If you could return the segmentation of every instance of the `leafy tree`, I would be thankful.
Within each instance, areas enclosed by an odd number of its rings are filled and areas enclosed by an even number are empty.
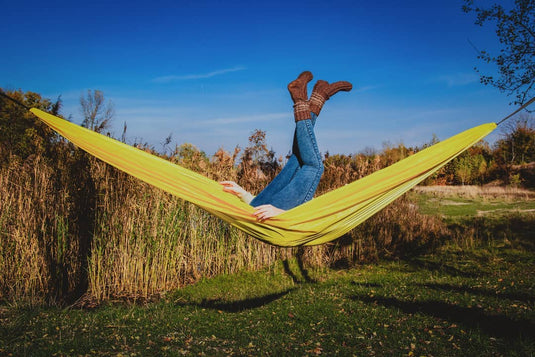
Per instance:
[[[465,156],[458,159],[455,163],[455,170],[456,176],[460,179],[461,183],[463,186],[466,184],[470,177],[472,173],[472,167],[469,156]]]
[[[110,128],[112,119],[114,115],[114,108],[112,102],[105,103],[105,100],[103,92],[99,90],[93,90],[95,91],[88,90],[85,96],[83,94],[80,99],[81,110],[84,118],[82,124],[82,126],[94,131],[101,133]]]
[[[42,153],[48,151],[57,137],[55,133],[39,120],[31,113],[23,107],[8,99],[0,96],[0,151],[2,154],[2,159],[6,159],[10,155],[14,155],[24,159],[33,154]],[[27,107],[34,107],[51,113],[57,116],[61,106],[61,100],[59,99],[54,103],[47,99],[43,98],[38,93],[17,91],[5,91],[0,89],[0,91]]]
[[[383,146],[382,157],[384,167],[388,166],[405,158],[413,154],[415,150],[406,147],[401,143],[395,146],[387,142],[383,142]]]
[[[535,4],[533,0],[515,0],[512,8],[507,8],[499,4],[489,5],[485,3],[484,7],[477,6],[474,0],[464,0],[463,11],[467,13],[474,12],[477,16],[475,24],[482,26],[487,22],[496,22],[496,34],[502,47],[498,56],[485,50],[480,50],[478,58],[488,63],[493,63],[498,67],[499,76],[481,74],[480,79],[483,84],[494,86],[508,95],[515,95],[516,99],[513,104],[522,104],[529,100],[535,93]]]
[[[176,146],[171,158],[171,162],[172,161],[182,166],[200,173],[206,172],[209,162],[208,158],[204,151],[199,150],[198,148],[193,145],[189,143],[184,143],[179,146]]]
[[[495,162],[492,171],[492,176],[501,180],[507,184],[521,183],[528,187],[535,187],[535,166],[532,164],[535,163],[535,128],[533,118],[525,116],[507,124],[505,128],[502,139],[498,140],[495,144],[493,155]]]
[[[496,156],[501,164],[516,165],[521,165],[535,161],[535,127],[533,118],[529,117],[522,117],[511,123],[506,128],[507,132],[505,133],[503,138],[496,142]]]
[[[241,162],[238,171],[238,177],[241,183],[247,190],[255,191],[265,186],[277,173],[280,167],[279,162],[275,156],[275,151],[267,149],[266,138],[266,132],[258,129],[255,129],[249,138],[249,146],[244,149],[241,158]],[[247,182],[241,181],[243,178]]]
[[[457,183],[461,183],[463,185],[467,184],[471,184],[482,183],[484,177],[486,173],[488,165],[487,162],[482,154],[476,152],[466,151],[453,161],[452,163],[455,174],[455,178]]]

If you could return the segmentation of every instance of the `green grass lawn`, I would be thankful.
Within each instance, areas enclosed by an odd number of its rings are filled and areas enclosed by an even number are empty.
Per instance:
[[[375,265],[360,266],[349,270],[324,270],[301,274],[295,261],[288,264],[281,263],[265,271],[217,277],[180,290],[157,302],[142,305],[118,303],[87,310],[79,309],[4,307],[0,310],[0,355],[26,356],[101,355],[131,356],[176,355],[319,355],[379,355],[488,356],[492,355],[527,356],[535,354],[534,273],[534,254],[504,248],[491,251],[483,248],[468,252],[446,247],[440,253],[407,261],[385,262]]]
[[[438,215],[453,231],[457,231],[461,237],[458,241],[465,240],[471,242],[468,246],[472,246],[483,243],[492,245],[495,240],[502,240],[516,248],[535,251],[535,199],[515,199],[510,197],[502,198],[488,197],[484,195],[469,198],[456,195],[445,195],[417,194],[412,192],[410,196],[423,214]]]
[[[448,243],[434,253],[400,261],[385,261],[371,265],[363,265],[344,270],[323,269],[306,272],[300,270],[296,261],[280,262],[268,269],[208,279],[169,294],[156,302],[143,303],[113,302],[91,309],[67,308],[48,308],[0,305],[0,356],[141,356],[228,355],[315,356],[319,355],[368,356],[535,356],[535,267],[533,214],[507,213],[477,214],[485,207],[501,207],[510,203],[448,198],[433,201],[421,195],[417,200],[420,208],[434,214],[443,214],[451,225],[461,225],[473,220],[481,237],[486,232],[485,243],[461,250],[458,245]],[[459,214],[449,210],[448,206],[464,207]],[[464,204],[442,204],[440,200],[453,200]],[[501,238],[505,228],[509,229],[506,240]]]
[[[427,214],[437,214],[447,219],[452,220],[460,218],[469,218],[487,216],[496,217],[513,214],[528,214],[535,211],[535,200],[531,199],[512,199],[492,198],[481,196],[468,198],[459,196],[438,196],[427,194],[421,194],[411,193],[411,197],[416,201],[422,213]]]

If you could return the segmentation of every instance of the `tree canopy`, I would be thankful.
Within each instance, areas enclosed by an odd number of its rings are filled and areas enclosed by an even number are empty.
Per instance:
[[[0,153],[2,153],[0,160],[5,159],[7,155],[14,155],[23,158],[23,159],[31,155],[47,151],[57,135],[50,129],[22,106],[0,96],[0,139]],[[33,92],[11,91],[0,90],[4,93],[23,105],[40,109],[51,113],[57,116],[61,106],[61,100],[59,99],[54,103],[48,99],[42,98],[41,95]]]
[[[535,95],[535,3],[531,0],[515,0],[511,7],[496,4],[490,5],[486,1],[482,7],[477,5],[475,0],[464,0],[463,11],[467,13],[473,12],[477,15],[475,24],[481,26],[488,22],[495,23],[495,31],[501,46],[498,54],[483,50],[479,50],[478,58],[488,63],[494,63],[497,67],[498,75],[488,74],[483,74],[476,68],[480,75],[481,83],[494,86],[506,94],[515,96],[514,104],[523,104]]]

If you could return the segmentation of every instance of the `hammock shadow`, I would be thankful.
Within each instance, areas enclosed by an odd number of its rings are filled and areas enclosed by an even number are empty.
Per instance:
[[[494,290],[490,289],[472,287],[452,285],[453,284],[429,283],[417,284],[416,285],[429,289],[448,291],[453,291],[461,293],[468,293],[483,296],[494,297],[499,298],[503,298],[520,301],[531,304],[535,303],[535,295],[527,293],[519,292],[512,293],[510,292],[498,292]]]
[[[475,307],[463,307],[437,300],[421,301],[414,302],[379,296],[370,297],[365,295],[355,295],[350,297],[353,300],[359,300],[365,303],[381,305],[388,308],[396,308],[408,314],[423,314],[463,325],[468,328],[480,329],[487,334],[494,337],[511,339],[520,337],[533,339],[535,336],[535,324],[531,321],[523,319],[514,320],[502,314],[489,315],[483,309]]]
[[[191,306],[233,313],[241,312],[243,311],[262,307],[283,297],[297,288],[291,288],[280,292],[266,295],[259,297],[246,299],[235,301],[223,301],[220,299],[204,299],[199,303],[186,302],[182,303],[182,302],[177,303],[178,306]]]
[[[299,272],[303,280],[302,280],[292,271],[290,267],[290,263],[288,259],[283,260],[282,265],[283,263],[284,272],[293,280],[294,284],[311,283],[317,283],[317,281],[309,276],[308,270],[304,267],[303,258],[305,252],[305,248],[299,247],[297,251],[296,256],[297,264]]]

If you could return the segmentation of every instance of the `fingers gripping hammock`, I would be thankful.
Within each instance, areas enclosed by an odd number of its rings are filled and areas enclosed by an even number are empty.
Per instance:
[[[158,157],[103,135],[79,126],[35,108],[29,110],[57,132],[87,152],[119,169],[148,183],[194,204],[258,239],[271,244],[281,246],[316,245],[334,240],[361,223],[432,174],[469,147],[487,135],[497,127],[495,123],[484,124],[463,132],[419,152],[403,160],[354,182],[320,196],[308,202],[264,222],[259,222],[252,214],[254,209],[235,196],[223,191],[220,184],[208,178]]]

